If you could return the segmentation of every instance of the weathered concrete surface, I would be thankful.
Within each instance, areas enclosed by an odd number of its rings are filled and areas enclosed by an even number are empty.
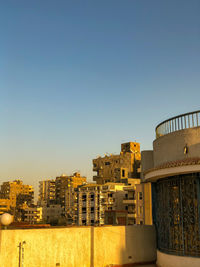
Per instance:
[[[171,255],[163,253],[159,251],[157,251],[157,266],[160,267],[199,267],[200,265],[200,258],[191,257],[187,257]]]
[[[24,248],[24,267],[53,267],[57,266],[64,267],[103,267],[116,264],[123,264],[141,262],[149,262],[156,259],[155,231],[153,226],[106,226],[102,227],[84,227],[62,228],[39,229],[9,230],[1,230],[0,249],[0,267],[14,267],[19,266],[19,250],[18,246],[20,242],[26,241]]]

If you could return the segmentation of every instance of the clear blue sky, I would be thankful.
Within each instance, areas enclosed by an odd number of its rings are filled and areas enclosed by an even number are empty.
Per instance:
[[[1,2],[0,15],[0,109],[1,115],[0,146],[0,182],[22,177],[25,183],[29,183],[37,187],[40,179],[53,178],[62,173],[70,174],[76,170],[80,170],[82,174],[92,178],[92,159],[107,152],[118,153],[122,142],[131,141],[139,141],[142,149],[151,149],[155,133],[155,126],[164,119],[181,113],[199,109],[200,103],[200,0],[194,0],[117,0],[45,1],[7,1]]]

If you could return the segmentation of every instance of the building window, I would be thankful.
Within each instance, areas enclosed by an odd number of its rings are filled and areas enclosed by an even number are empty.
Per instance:
[[[105,162],[105,165],[110,165],[110,162]]]
[[[125,177],[125,170],[123,168],[122,173],[122,177]]]
[[[142,200],[143,199],[143,195],[142,192],[138,192],[138,200]]]
[[[82,213],[86,213],[86,208],[84,206],[82,209]]]
[[[82,201],[86,201],[86,195],[82,195]]]

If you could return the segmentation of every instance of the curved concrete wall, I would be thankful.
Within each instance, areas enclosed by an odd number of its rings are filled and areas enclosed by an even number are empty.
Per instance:
[[[162,164],[166,163],[170,161],[182,160],[183,159],[196,157],[200,157],[200,127],[196,127],[198,128],[194,128],[177,131],[160,137],[153,142],[154,160],[154,167],[156,167]],[[184,148],[187,144],[188,149],[188,153],[184,155]]]
[[[199,267],[200,265],[200,258],[191,257],[187,257],[171,255],[163,253],[157,250],[157,266],[160,267]]]

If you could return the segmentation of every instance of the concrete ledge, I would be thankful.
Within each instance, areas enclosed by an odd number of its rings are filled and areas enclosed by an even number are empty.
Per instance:
[[[143,267],[141,266],[148,267],[156,267],[156,261],[152,261],[148,262],[145,262],[131,263],[119,265],[109,265],[105,267]]]
[[[144,175],[145,180],[148,181],[152,181],[152,182],[157,180],[158,179],[165,178],[171,176],[182,174],[186,174],[191,173],[200,172],[200,165],[187,165],[185,166],[181,166],[168,168],[155,170],[149,172]]]
[[[160,267],[199,267],[200,265],[200,258],[191,257],[183,256],[179,256],[171,255],[163,253],[158,250],[157,251],[157,266]]]

